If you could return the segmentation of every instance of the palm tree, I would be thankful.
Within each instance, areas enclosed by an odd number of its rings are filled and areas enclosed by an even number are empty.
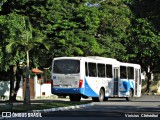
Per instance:
[[[24,105],[30,106],[30,94],[29,77],[29,51],[34,48],[35,45],[40,44],[44,45],[46,49],[47,48],[48,50],[48,46],[44,42],[45,37],[40,36],[36,35],[38,36],[33,36],[33,29],[29,20],[30,19],[27,19],[23,17],[22,18],[22,22],[20,26],[21,27],[21,31],[20,34],[17,35],[16,39],[14,39],[10,40],[9,44],[7,44],[6,49],[7,52],[12,52],[12,51],[14,48],[23,47],[26,54],[26,87],[24,101]]]

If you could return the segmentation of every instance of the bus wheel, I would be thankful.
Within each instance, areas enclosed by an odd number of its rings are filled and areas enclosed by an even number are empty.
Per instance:
[[[103,89],[100,89],[99,95],[98,100],[99,98],[99,102],[103,102],[105,97],[105,94]]]
[[[103,89],[100,89],[99,96],[97,97],[92,97],[92,101],[95,102],[103,102],[105,98],[105,94]]]
[[[70,101],[80,101],[81,99],[81,95],[69,95]]]
[[[129,95],[130,96],[125,99],[128,101],[132,101],[133,99],[133,92],[130,88]]]
[[[75,95],[75,101],[80,101],[81,99],[81,95]]]
[[[104,101],[108,101],[108,97],[106,97],[105,96]]]

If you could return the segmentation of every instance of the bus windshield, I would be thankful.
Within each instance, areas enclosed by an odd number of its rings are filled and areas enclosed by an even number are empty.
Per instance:
[[[81,72],[80,71],[80,61],[78,60],[72,60],[64,59],[62,60],[55,60],[53,66],[53,73],[64,74],[73,74]]]

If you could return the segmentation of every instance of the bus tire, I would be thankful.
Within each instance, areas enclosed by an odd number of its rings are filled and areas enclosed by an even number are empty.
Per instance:
[[[108,97],[106,97],[105,96],[104,101],[108,101]]]
[[[80,101],[81,99],[81,95],[69,95],[70,101]]]
[[[99,96],[98,98],[99,102],[103,102],[105,97],[105,93],[103,89],[100,89]]]
[[[129,92],[129,97],[126,97],[127,102],[128,101],[132,101],[133,99],[133,90],[131,88]]]
[[[75,95],[75,101],[80,101],[81,99],[81,95]]]
[[[97,97],[92,97],[92,101],[95,102],[103,102],[105,98],[105,94],[103,89],[100,89],[99,94],[99,96]]]

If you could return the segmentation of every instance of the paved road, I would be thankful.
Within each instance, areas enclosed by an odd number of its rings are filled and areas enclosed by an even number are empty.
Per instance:
[[[78,111],[95,111],[112,112],[125,112],[123,113],[128,112],[126,113],[131,112],[151,112],[155,113],[156,112],[160,113],[160,96],[153,96],[149,95],[151,96],[143,96],[140,98],[138,98],[133,101],[129,102],[125,101],[126,100],[122,98],[120,99],[111,98],[106,102],[96,103],[95,101],[94,106],[86,108],[75,110]]]
[[[62,116],[69,117],[74,116],[74,117],[78,116],[85,117],[125,117],[126,114],[135,114],[139,115],[144,114],[159,114],[159,118],[160,116],[160,96],[145,95],[140,98],[135,99],[134,101],[128,102],[124,99],[123,98],[119,99],[115,98],[111,98],[106,102],[94,102],[94,106],[90,106],[90,107],[83,108],[67,111],[59,112],[55,112],[43,114],[43,116],[49,116],[58,117],[64,115]]]

